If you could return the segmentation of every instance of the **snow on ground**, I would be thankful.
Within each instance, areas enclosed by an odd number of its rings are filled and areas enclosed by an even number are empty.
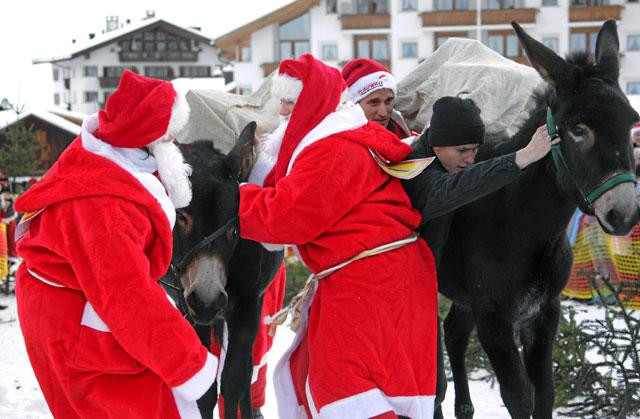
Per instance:
[[[0,295],[0,305],[8,305],[8,309],[0,310],[0,419],[32,419],[51,418],[51,415],[40,391],[27,357],[17,318],[15,297]],[[470,390],[475,409],[475,417],[485,419],[510,417],[500,398],[498,384],[491,387],[490,383],[479,381],[470,381]],[[271,356],[271,367],[289,345],[294,335],[287,327],[280,327],[275,338]],[[270,367],[266,403],[262,410],[266,419],[274,419],[278,417],[271,377],[272,368]],[[443,407],[444,418],[454,418],[454,394],[453,383],[449,382],[446,398]],[[602,317],[602,312],[598,308],[579,304],[582,316],[590,318]]]

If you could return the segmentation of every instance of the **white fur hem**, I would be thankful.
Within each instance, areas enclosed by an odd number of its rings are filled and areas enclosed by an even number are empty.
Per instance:
[[[349,96],[352,102],[357,103],[374,91],[381,89],[389,89],[396,93],[396,81],[393,75],[384,71],[379,71],[367,75],[359,79],[352,85],[348,89]]]
[[[279,99],[292,102],[296,102],[303,88],[303,84],[301,80],[290,76],[286,74],[278,74],[272,79],[271,93]]]
[[[200,398],[212,385],[216,377],[218,366],[218,358],[211,353],[207,353],[206,361],[202,368],[184,383],[173,388],[172,391],[186,401],[194,401]]]

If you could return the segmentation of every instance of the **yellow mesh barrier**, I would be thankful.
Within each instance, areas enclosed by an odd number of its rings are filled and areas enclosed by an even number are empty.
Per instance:
[[[8,252],[7,229],[7,225],[1,222],[0,223],[0,279],[7,277],[9,273],[8,264]]]
[[[640,265],[640,225],[636,225],[628,235],[619,237],[605,234],[594,217],[583,215],[579,222],[577,238],[573,247],[574,260],[568,283],[562,293],[566,296],[579,299],[590,299],[597,294],[590,284],[590,278],[596,278],[596,285],[602,277],[610,278],[611,283],[620,291],[620,295],[626,306],[633,309],[640,309],[640,283],[639,279]]]

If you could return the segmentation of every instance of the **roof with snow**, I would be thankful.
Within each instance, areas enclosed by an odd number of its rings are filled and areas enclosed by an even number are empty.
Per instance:
[[[28,110],[17,115],[15,112],[10,110],[11,111],[0,111],[0,130],[1,130],[14,123],[27,117],[32,116],[75,135],[79,135],[81,131],[81,126],[73,123],[63,118],[48,111],[42,110]]]
[[[34,64],[59,62],[71,59],[83,54],[102,47],[110,43],[116,42],[121,39],[130,36],[131,33],[139,31],[143,29],[149,29],[161,26],[181,35],[196,39],[209,45],[213,45],[213,39],[205,36],[200,32],[194,29],[177,25],[160,18],[151,18],[128,24],[122,27],[102,34],[98,34],[92,39],[86,41],[86,43],[80,43],[74,44],[72,50],[56,56],[45,58],[33,59]]]

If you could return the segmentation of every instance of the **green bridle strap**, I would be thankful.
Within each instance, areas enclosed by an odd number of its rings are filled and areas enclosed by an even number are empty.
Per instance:
[[[603,183],[597,187],[586,196],[586,200],[590,205],[602,195],[606,192],[619,184],[629,182],[636,183],[635,175],[629,172],[625,173],[618,174],[610,178]]]
[[[629,172],[617,174],[609,178],[586,195],[572,174],[563,156],[559,143],[551,146],[551,150],[553,161],[557,171],[564,169],[572,180],[588,208],[592,210],[593,202],[606,192],[619,184],[629,182],[636,183],[635,175]],[[551,140],[559,137],[550,107],[547,107],[547,113],[546,117],[548,134]]]

